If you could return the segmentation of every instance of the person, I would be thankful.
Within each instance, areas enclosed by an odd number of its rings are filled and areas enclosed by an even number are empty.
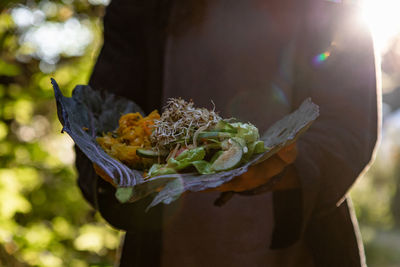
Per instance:
[[[78,149],[76,163],[79,175],[79,185],[85,197],[111,225],[126,232],[119,266],[366,266],[357,224],[347,192],[372,159],[378,134],[378,78],[371,34],[357,19],[355,5],[340,1],[306,0],[299,1],[279,0],[145,0],[113,0],[107,8],[104,20],[104,44],[96,63],[89,84],[96,90],[107,90],[136,102],[147,113],[162,106],[169,97],[192,98],[198,107],[210,107],[212,99],[223,117],[234,117],[254,123],[262,131],[266,130],[271,124],[298,107],[309,96],[320,108],[320,116],[309,129],[286,154],[291,160],[282,163],[277,172],[268,175],[269,167],[275,166],[271,161],[250,169],[248,174],[215,191],[188,193],[170,205],[158,205],[145,214],[149,199],[129,204],[120,204],[114,197],[115,189],[96,175],[86,157]],[[278,173],[282,178],[271,191],[260,194],[236,195],[220,208],[212,204],[222,191],[249,192]],[[258,184],[251,184],[251,178],[258,179]]]

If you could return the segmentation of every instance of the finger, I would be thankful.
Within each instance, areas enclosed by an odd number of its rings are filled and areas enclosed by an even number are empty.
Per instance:
[[[216,191],[223,192],[232,191],[239,192],[253,189],[266,183],[267,183],[270,178],[273,177],[283,171],[283,170],[288,164],[277,155],[274,156],[259,164],[250,167],[247,172],[218,187],[211,189],[204,190],[203,192],[209,192]]]
[[[289,145],[284,147],[279,151],[278,150],[277,154],[281,160],[282,159],[286,164],[290,164],[294,162],[297,157],[298,152],[296,143],[293,143]]]
[[[237,192],[241,191],[243,186],[244,180],[242,176],[239,176],[232,179],[232,180],[216,188],[218,191],[222,192],[233,191]]]
[[[249,168],[248,172],[245,173],[241,176],[247,177],[250,179],[263,179],[275,176],[281,172],[287,164],[286,162],[282,160],[279,156],[275,155],[263,162],[257,165],[253,166]]]
[[[286,165],[286,163],[282,161],[279,157],[275,156],[265,161],[265,163],[250,167],[248,171],[240,176],[235,178],[230,182],[223,185],[220,189],[222,190],[239,192],[253,189],[262,185],[268,182],[270,178],[282,172]]]

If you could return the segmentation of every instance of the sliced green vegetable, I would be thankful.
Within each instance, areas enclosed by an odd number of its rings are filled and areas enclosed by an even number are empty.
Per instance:
[[[148,158],[152,158],[165,157],[169,154],[168,153],[147,149],[137,149],[135,154],[141,157]]]
[[[222,132],[237,133],[237,129],[229,123],[228,122],[224,120],[220,120],[215,126],[214,129],[216,131]]]
[[[243,146],[239,143],[233,139],[229,139],[224,142],[223,147],[227,147],[227,149],[213,162],[212,166],[211,166],[213,170],[218,171],[230,170],[237,166],[240,162],[244,153],[243,152]]]
[[[210,161],[210,163],[214,163],[215,161],[223,152],[224,151],[220,150],[216,152],[215,153],[212,157]]]
[[[266,152],[267,150],[264,146],[264,141],[258,140],[253,143],[254,145],[254,149],[253,153],[257,154]]]
[[[253,155],[256,154],[264,153],[266,150],[264,147],[264,142],[260,140],[253,142],[247,144],[247,151],[244,156],[243,158],[247,161],[250,160]]]
[[[213,143],[215,142],[208,144],[204,144],[203,146],[206,150],[215,149],[221,149],[221,143],[217,142],[219,143]]]
[[[246,142],[243,138],[239,137],[232,137],[231,139],[236,142],[240,144],[243,148],[247,146]]]
[[[161,175],[172,174],[176,173],[176,171],[175,169],[170,167],[163,164],[153,164],[148,173],[149,176],[151,177]]]
[[[200,161],[195,161],[191,163],[196,169],[200,174],[210,174],[215,172],[216,171],[212,170],[211,165],[210,163],[204,160],[198,160]]]
[[[200,132],[198,136],[198,139],[202,140],[203,139],[226,139],[234,136],[234,134],[232,133],[226,132],[212,131],[209,131],[205,132]]]
[[[120,187],[118,188],[117,189],[115,195],[116,198],[122,203],[128,202],[132,197],[133,195],[133,187]]]

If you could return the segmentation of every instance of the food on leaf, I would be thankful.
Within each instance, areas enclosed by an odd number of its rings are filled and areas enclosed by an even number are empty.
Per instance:
[[[95,138],[106,153],[130,167],[137,168],[143,168],[143,169],[152,165],[153,161],[137,154],[137,149],[151,149],[151,143],[150,138],[155,120],[160,118],[157,109],[144,118],[139,112],[124,114],[119,120],[119,126],[115,131],[107,133],[100,137]]]
[[[201,174],[208,174],[233,169],[249,159],[254,155],[265,152],[264,142],[260,140],[259,131],[255,126],[249,123],[236,122],[232,123],[223,119],[213,110],[208,110],[204,108],[195,108],[193,102],[180,99],[170,98],[160,117],[156,109],[146,117],[142,117],[138,112],[123,115],[119,120],[119,126],[116,130],[107,133],[96,139],[106,153],[130,167],[137,168],[147,171],[145,178],[160,175],[187,172],[197,172]]]
[[[297,110],[273,124],[268,130],[260,135],[257,128],[251,124],[223,119],[215,111],[195,107],[192,101],[187,102],[182,99],[170,99],[161,116],[155,111],[146,116],[138,105],[132,101],[104,92],[95,91],[88,86],[76,86],[70,98],[63,96],[56,82],[52,79],[57,107],[58,116],[64,131],[69,134],[75,143],[94,165],[97,173],[116,187],[116,197],[121,203],[134,202],[148,196],[153,197],[148,209],[160,203],[168,204],[177,199],[183,192],[190,191],[195,192],[217,187],[246,172],[250,166],[267,159],[284,147],[292,143],[309,128],[312,123],[319,115],[319,109],[310,99],[306,99]]]

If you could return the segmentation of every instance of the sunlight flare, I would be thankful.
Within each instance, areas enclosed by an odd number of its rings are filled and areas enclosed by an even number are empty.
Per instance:
[[[364,0],[362,7],[362,15],[364,20],[368,25],[372,32],[378,49],[383,52],[387,49],[390,42],[393,38],[400,34],[400,18],[399,14],[400,10],[400,0]]]

